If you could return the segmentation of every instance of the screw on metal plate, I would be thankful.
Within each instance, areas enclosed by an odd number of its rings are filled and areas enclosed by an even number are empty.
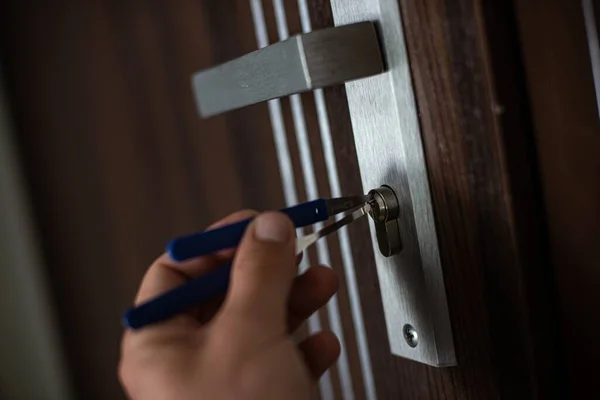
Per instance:
[[[399,226],[399,205],[398,200],[393,190],[388,186],[384,185],[377,189],[373,189],[368,193],[371,197],[370,203],[371,207],[370,216],[372,217],[375,224],[377,239],[380,251],[386,258],[399,253],[402,248]]]
[[[409,346],[413,348],[417,346],[418,342],[418,336],[417,332],[413,326],[409,324],[405,324],[403,328],[403,334],[406,341]]]

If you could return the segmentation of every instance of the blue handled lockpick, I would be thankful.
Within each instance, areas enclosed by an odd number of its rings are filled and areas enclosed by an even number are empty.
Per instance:
[[[217,295],[225,293],[228,287],[231,265],[225,265],[210,273],[189,281],[185,284],[136,307],[127,310],[124,316],[124,322],[126,326],[135,329],[170,318]],[[299,254],[319,239],[362,217],[370,211],[369,201],[371,196],[365,195],[330,199],[319,199],[280,210],[289,217],[297,228],[324,221],[337,214],[356,209],[354,212],[314,233],[298,238],[296,242],[296,253]],[[227,226],[174,239],[168,245],[167,250],[171,258],[176,261],[183,261],[237,246],[241,240],[246,228],[253,219],[248,219]]]

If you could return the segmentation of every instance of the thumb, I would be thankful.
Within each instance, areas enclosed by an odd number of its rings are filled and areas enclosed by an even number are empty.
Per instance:
[[[257,326],[263,333],[266,329],[272,332],[282,332],[286,330],[288,296],[297,272],[293,224],[288,217],[280,213],[270,212],[258,216],[248,227],[237,251],[233,264],[230,287],[228,294],[222,309],[222,317],[228,319],[233,318],[228,322],[243,322],[246,327]]]

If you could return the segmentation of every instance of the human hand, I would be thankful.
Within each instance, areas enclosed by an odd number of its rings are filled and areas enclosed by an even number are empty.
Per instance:
[[[228,250],[182,263],[174,263],[166,254],[158,258],[145,274],[135,301],[140,304],[196,277],[200,276],[233,259],[230,287],[224,299],[216,299],[169,320],[135,331],[126,331],[122,340],[119,377],[128,395],[134,400],[168,399],[309,399],[313,387],[318,379],[337,359],[340,349],[338,340],[332,332],[319,332],[297,344],[291,335],[309,316],[326,303],[337,290],[337,277],[331,269],[321,266],[309,268],[304,274],[297,276],[294,227],[287,217],[278,213],[267,213],[257,217],[249,226],[237,250]],[[240,211],[218,222],[210,228],[225,225],[258,215],[251,211]]]

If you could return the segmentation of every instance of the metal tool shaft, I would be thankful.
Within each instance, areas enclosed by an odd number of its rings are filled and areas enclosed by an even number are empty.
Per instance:
[[[370,204],[365,204],[364,206],[350,214],[318,231],[302,237],[298,238],[296,244],[296,253],[299,254],[314,243],[319,239],[330,234],[368,214],[370,210]]]

